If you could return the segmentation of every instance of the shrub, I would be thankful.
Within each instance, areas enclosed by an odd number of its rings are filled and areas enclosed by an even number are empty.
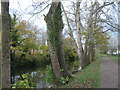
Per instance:
[[[30,75],[28,74],[29,75],[25,74],[24,74],[21,76],[25,79],[23,80],[21,80],[17,82],[12,85],[12,88],[33,88],[37,85],[36,84],[29,80]]]
[[[51,66],[49,65],[47,65],[45,71],[45,81],[49,83],[53,83],[54,78],[54,74]]]

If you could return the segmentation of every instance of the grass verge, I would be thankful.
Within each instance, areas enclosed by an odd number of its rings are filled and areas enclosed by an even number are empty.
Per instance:
[[[119,61],[120,56],[114,55],[109,55],[110,58],[114,61],[118,63],[120,63],[120,59]]]
[[[101,56],[100,53],[98,57],[97,55],[97,60],[93,62],[88,66],[79,72],[75,74],[74,75],[72,79],[71,79],[67,85],[62,86],[62,88],[99,88],[100,84],[100,78],[101,72],[100,68],[101,62]]]

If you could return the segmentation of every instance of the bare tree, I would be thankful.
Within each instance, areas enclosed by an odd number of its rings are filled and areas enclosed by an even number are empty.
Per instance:
[[[100,27],[99,23],[101,22],[102,24],[108,21],[106,20],[108,19],[102,19],[101,16],[105,13],[102,13],[102,12],[105,7],[113,4],[113,2],[105,2],[101,5],[102,4],[98,4],[100,3],[96,1],[94,2],[90,1],[88,2],[92,4],[88,6],[85,2],[84,6],[82,1],[79,0],[75,3],[73,3],[74,5],[70,7],[74,10],[73,12],[67,11],[65,11],[63,6],[62,5],[63,9],[66,19],[69,32],[69,36],[71,37],[75,44],[77,48],[78,56],[81,64],[80,66],[84,67],[84,66],[89,64],[92,61],[94,61],[95,51],[94,35],[100,31],[100,33],[102,29],[97,29],[100,28],[102,25]],[[74,20],[76,23],[76,30],[75,30],[77,33],[77,42],[74,38],[73,30],[72,29],[70,25],[70,23],[72,23],[71,25],[73,25]],[[71,18],[71,19],[67,17],[67,13],[71,15],[71,14],[76,16],[74,17],[76,18]],[[103,32],[104,33],[106,32],[109,31],[109,29]],[[71,20],[72,20],[72,22],[68,21]],[[83,33],[86,33],[84,36]],[[82,42],[83,40],[84,42],[84,43]],[[77,7],[72,7],[75,6]],[[82,21],[84,20],[85,22]],[[106,16],[108,16],[107,14]],[[84,45],[84,49],[83,47]],[[73,13],[74,12],[76,13]],[[102,22],[103,21],[105,22]],[[86,38],[83,38],[84,37]]]
[[[83,63],[85,59],[84,56],[84,52],[82,42],[81,43],[82,37],[82,33],[80,23],[81,25],[80,14],[80,3],[82,3],[78,0],[76,4],[76,9],[77,7],[76,12],[76,20],[77,34],[77,39],[78,53],[78,57],[81,58],[80,63],[81,65],[79,66],[84,67],[84,63]]]

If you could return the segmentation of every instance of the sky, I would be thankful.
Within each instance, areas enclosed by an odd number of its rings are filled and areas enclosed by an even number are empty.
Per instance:
[[[17,13],[22,15],[19,15],[23,17],[20,17],[24,20],[27,20],[25,21],[29,20],[30,16],[31,17],[30,13],[29,15],[28,12],[25,11],[29,11],[32,9],[30,8],[32,5],[32,1],[37,1],[35,2],[40,1],[38,0],[10,0],[10,12],[11,14],[17,12]],[[34,22],[34,24],[39,26],[39,28],[41,28],[45,29],[46,24],[44,20],[43,14],[45,14],[46,15],[48,11],[48,9],[47,9],[39,16],[40,18],[41,19],[35,18],[30,19],[31,20],[30,21]],[[63,0],[63,1],[67,2],[66,1],[70,1],[70,0]],[[97,0],[100,2],[102,2],[102,0]],[[72,0],[71,1],[75,1],[76,0]],[[67,5],[68,3],[65,4]],[[42,0],[40,0],[41,2]],[[42,1],[46,1],[44,0]],[[83,0],[85,1],[87,0]],[[28,8],[30,9],[27,9]]]
[[[20,17],[21,18],[24,20],[28,21],[29,19],[29,22],[33,22],[33,24],[39,26],[39,28],[45,29],[46,24],[44,20],[43,15],[39,16],[40,18],[41,19],[37,18],[34,18],[34,17],[30,19],[31,16],[33,16],[27,13],[31,12],[30,10],[32,9],[30,8],[32,5],[32,0],[10,0],[10,13],[13,14],[11,13],[16,13],[17,11],[17,13]],[[27,12],[26,11],[27,9]],[[29,12],[28,11],[29,9]]]
[[[9,0],[10,2],[10,12],[11,14],[15,12],[18,12],[20,15],[20,12],[23,20],[28,20],[31,16],[30,14],[26,14],[29,12],[26,12],[26,9],[29,10],[27,9],[28,7],[30,12],[31,8],[30,8],[32,5],[32,1],[37,2],[38,0]],[[40,19],[34,19],[36,18],[30,19],[32,20],[30,21],[35,20],[35,24],[36,24],[41,27],[45,25],[45,22],[42,14],[40,17],[39,15]],[[43,14],[45,14],[46,15],[48,11],[48,10],[49,9],[45,10]],[[96,0],[102,3],[104,0]],[[63,1],[67,2],[66,1],[70,1],[70,0],[63,0]],[[45,0],[41,0],[40,1],[47,1]],[[112,0],[115,1],[120,1],[118,0]],[[71,1],[75,1],[76,0],[72,0]],[[82,0],[85,1],[87,0]],[[91,0],[93,1],[95,0]],[[69,3],[65,3],[67,4]]]
[[[33,2],[32,1],[32,0],[10,0],[10,13],[13,14],[11,13],[16,13],[17,11],[17,13],[22,15],[19,15],[23,17],[20,17],[24,20],[28,21],[28,20],[30,21],[28,22],[33,22],[33,24],[38,26],[40,29],[45,30],[46,30],[46,21],[45,23],[44,18],[43,13],[45,16],[48,12],[49,8],[44,10],[38,17],[40,18],[34,17],[33,16],[30,20],[28,19],[33,15],[28,14],[28,12],[32,12],[32,8],[31,7]],[[65,0],[65,2],[63,2],[63,4],[67,5],[70,3],[67,2],[66,4],[66,1],[70,1],[70,0]],[[40,0],[41,2],[44,1],[49,1],[47,0]],[[33,0],[34,1],[38,2],[37,1],[39,2],[39,0]],[[74,0],[71,0],[72,1]]]
[[[32,12],[32,11],[31,7],[33,2],[32,1],[36,2],[41,1],[46,1],[44,0],[9,0],[10,2],[10,14],[16,13],[17,11],[18,16],[23,20],[24,20],[28,21],[28,19],[30,23],[31,22],[35,25],[37,25],[40,29],[45,30],[46,30],[46,22],[44,20],[43,14],[45,14],[46,15],[49,9],[46,9],[43,13],[42,11],[41,15],[37,16],[40,18],[36,18],[34,17],[29,20],[29,19],[31,16],[32,15],[28,14],[28,12]],[[63,4],[67,6],[69,3],[67,2],[66,4],[66,1],[70,1],[68,0],[63,0],[64,2]],[[102,3],[103,3],[103,0],[97,0]],[[120,0],[112,0],[115,1],[120,1]],[[85,0],[84,0],[82,1],[87,1]],[[93,1],[95,0],[91,0]],[[1,7],[0,9],[1,11]],[[74,0],[71,0],[72,1]]]

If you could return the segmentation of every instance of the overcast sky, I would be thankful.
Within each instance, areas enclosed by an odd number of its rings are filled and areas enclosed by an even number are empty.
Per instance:
[[[27,19],[28,21],[31,16],[29,13],[28,15],[26,11],[31,11],[32,12],[30,7],[31,7],[33,2],[31,1],[37,1],[35,2],[40,1],[46,1],[44,0],[9,0],[10,2],[10,13],[12,14],[17,12],[21,17],[19,18],[23,18],[22,19],[27,21]],[[48,11],[48,9],[47,9],[39,16],[39,20],[38,18],[34,18],[30,19],[29,23],[30,22],[33,22],[35,25],[40,26],[38,27],[44,30],[46,29],[46,24],[44,20],[43,14],[45,14],[46,15]],[[66,2],[62,3],[65,5],[70,4],[66,1],[70,1],[68,0],[62,0]],[[102,3],[103,3],[104,0],[97,0]],[[112,0],[115,1],[120,1],[120,0]],[[74,1],[76,0],[71,0]],[[87,0],[82,0],[85,1]],[[93,1],[95,0],[91,0]],[[27,9],[28,8],[30,9]]]
[[[19,13],[21,17],[19,18],[23,18],[21,19],[28,21],[29,19],[29,22],[33,22],[35,25],[39,26],[39,28],[45,29],[46,24],[44,20],[43,15],[39,16],[41,18],[34,18],[34,17],[30,19],[31,16],[33,16],[27,13],[29,12],[26,12],[26,8],[28,11],[28,8],[30,12],[30,8],[32,5],[32,0],[10,0],[10,13],[13,14],[11,13],[16,13],[16,11],[18,15]],[[39,0],[35,0],[37,1]]]
[[[19,15],[23,17],[20,17],[24,20],[27,20],[25,21],[29,20],[29,18],[32,16],[29,14],[27,14],[26,9],[29,10],[27,9],[28,7],[30,12],[31,9],[30,8],[32,5],[32,0],[15,0],[10,0],[10,12],[11,14],[17,12],[19,14],[21,14]],[[44,20],[43,14],[45,14],[46,15],[48,11],[47,8],[41,15],[40,17],[39,15],[39,19],[34,17],[35,18],[30,19],[30,23],[31,22],[34,22],[35,25],[39,26],[39,28],[45,29],[46,28],[46,24]],[[65,1],[71,1],[69,0],[62,0]],[[38,0],[33,0],[34,1],[40,1]],[[68,3],[69,2],[65,3],[68,4]],[[74,1],[76,0],[71,0]],[[43,0],[39,0],[41,1]]]

